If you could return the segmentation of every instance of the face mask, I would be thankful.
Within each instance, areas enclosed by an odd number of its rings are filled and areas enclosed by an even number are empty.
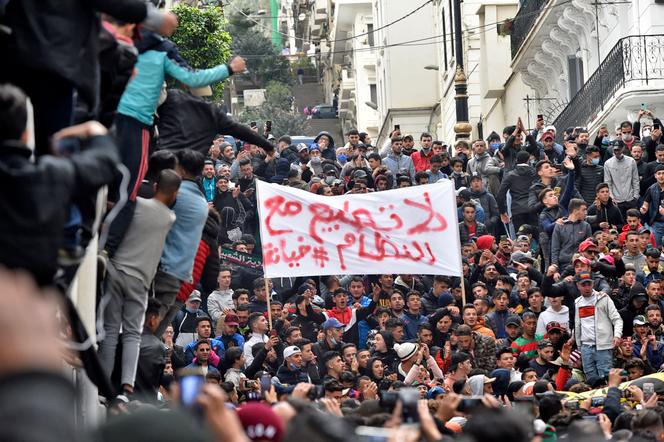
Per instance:
[[[321,157],[312,157],[311,159],[311,163],[314,164],[321,164],[322,160]]]
[[[289,364],[291,369],[293,370],[297,370],[298,368],[295,364],[291,363]]]
[[[467,159],[467,155],[464,153],[459,153],[461,154],[456,155],[463,160]]]
[[[628,143],[632,141],[633,140],[633,136],[630,134],[625,134],[627,135],[623,135],[622,138],[623,142]]]
[[[338,155],[338,157],[337,157],[340,164],[345,164],[347,162],[347,158],[345,154],[341,153],[343,154]]]
[[[648,129],[644,129],[642,133],[643,133],[643,137],[647,137],[651,135],[651,131]]]
[[[330,338],[332,345],[335,346],[337,345],[337,342],[335,338]]]
[[[598,165],[600,160],[599,158],[594,158],[592,159],[591,160],[591,164],[594,165]]]
[[[189,307],[185,307],[187,312],[193,314],[195,314],[197,310],[195,309],[193,309]]]
[[[492,151],[495,151],[499,149],[500,147],[500,143],[492,143],[488,145],[490,147]]]
[[[326,176],[324,180],[324,182],[328,185],[332,185],[334,182],[336,178],[335,176]]]
[[[530,166],[534,166],[536,165],[536,161],[534,160],[529,160],[528,163]]]

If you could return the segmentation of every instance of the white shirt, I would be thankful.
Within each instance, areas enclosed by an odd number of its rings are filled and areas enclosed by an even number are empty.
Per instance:
[[[581,296],[577,303],[581,327],[581,344],[594,346],[596,343],[595,320],[595,305],[597,301],[597,296],[594,292],[593,295],[589,297],[585,297]]]

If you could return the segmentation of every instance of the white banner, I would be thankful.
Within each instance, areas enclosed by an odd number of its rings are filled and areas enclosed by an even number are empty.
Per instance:
[[[257,193],[262,243],[264,272],[266,277],[277,277],[349,274],[424,274],[460,276],[462,267],[454,186],[451,181],[372,193],[337,196],[324,196],[286,186],[257,181]]]

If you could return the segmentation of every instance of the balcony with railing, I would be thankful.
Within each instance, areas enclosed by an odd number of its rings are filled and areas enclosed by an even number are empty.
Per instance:
[[[664,85],[664,35],[636,35],[622,38],[610,51],[598,68],[558,116],[553,123],[560,135],[565,128],[576,126],[586,126],[592,123],[601,112],[605,111],[609,103],[624,92],[631,91],[642,94],[647,94],[649,89],[661,89]]]
[[[511,39],[511,51],[512,59],[514,59],[519,50],[525,41],[527,37],[541,13],[545,10],[545,6],[551,1],[556,1],[554,0],[526,0],[518,11],[512,22]]]

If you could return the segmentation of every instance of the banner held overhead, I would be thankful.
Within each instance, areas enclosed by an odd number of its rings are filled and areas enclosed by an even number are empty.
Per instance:
[[[462,272],[455,193],[452,181],[366,194],[350,194],[332,197],[319,195],[290,187],[257,181],[257,193],[263,249],[263,264],[265,277],[305,276],[309,275],[406,273],[460,276]]]

